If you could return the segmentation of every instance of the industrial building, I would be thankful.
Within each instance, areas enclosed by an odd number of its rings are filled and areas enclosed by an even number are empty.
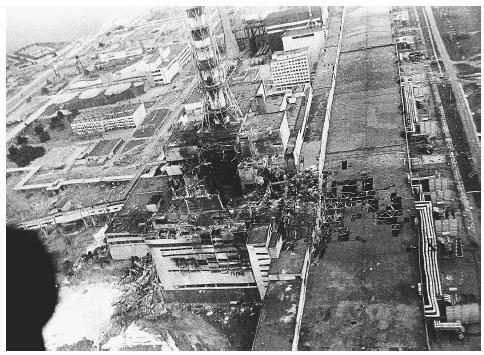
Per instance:
[[[132,128],[139,126],[146,116],[146,111],[143,103],[131,103],[133,104],[110,105],[103,106],[87,109],[80,111],[78,117],[77,115],[70,125],[74,133],[81,135],[96,133],[100,133],[117,129]]]
[[[294,49],[298,49],[307,47],[309,51],[310,64],[312,65],[319,59],[321,50],[324,48],[326,36],[326,30],[322,27],[308,27],[306,28],[292,29],[285,31],[282,37],[284,51],[289,51]]]
[[[265,26],[269,39],[269,44],[272,51],[280,51],[284,49],[282,38],[286,31],[314,27],[323,27],[327,26],[328,12],[327,6],[320,7],[316,6],[307,7],[299,6],[293,6],[285,10],[271,13],[265,18]]]
[[[188,43],[173,43],[153,50],[151,54],[145,57],[139,61],[108,76],[108,83],[118,83],[138,81],[147,82],[152,86],[169,84],[185,65],[191,60],[192,56],[191,48]]]
[[[270,65],[274,88],[277,91],[284,91],[293,88],[298,85],[308,83],[310,82],[310,57],[308,47],[295,49],[292,50],[275,52],[272,56],[272,59]]]
[[[24,68],[31,65],[43,64],[53,58],[57,55],[57,50],[49,46],[49,44],[36,43],[21,48],[14,52],[7,55],[7,63],[9,67],[11,65],[20,68]]]
[[[99,53],[99,59],[100,63],[108,63],[112,61],[127,59],[128,58],[138,56],[143,54],[143,49],[140,47],[133,47],[135,48],[119,50],[115,51],[109,50],[103,53]]]
[[[113,260],[131,260],[132,266],[148,254],[149,268],[141,272],[160,292],[142,286],[146,299],[161,297],[160,307],[169,312],[169,302],[186,303],[207,315],[205,303],[227,303],[247,308],[245,302],[262,306],[252,345],[253,351],[448,350],[480,343],[480,237],[456,161],[466,154],[454,148],[440,94],[447,89],[447,78],[438,77],[429,62],[422,26],[425,13],[418,8],[329,7],[300,7],[294,7],[267,15],[265,23],[254,21],[251,48],[255,47],[256,32],[274,49],[270,69],[273,81],[265,82],[267,66],[260,69],[255,61],[227,65],[222,42],[228,14],[214,7],[192,6],[185,10],[191,43],[177,42],[153,49],[154,42],[146,42],[147,54],[113,52],[101,60],[105,64],[141,55],[143,59],[99,80],[78,99],[108,103],[105,98],[125,92],[133,84],[168,85],[184,66],[192,60],[199,82],[195,88],[192,72],[175,84],[172,95],[158,100],[167,90],[156,89],[152,101],[161,117],[152,137],[137,138],[127,151],[143,149],[143,158],[117,176],[83,177],[84,171],[74,171],[70,177],[52,179],[52,172],[72,163],[91,171],[113,172],[101,165],[126,149],[126,137],[92,141],[79,148],[51,150],[39,166],[9,169],[16,179],[14,190],[44,189],[38,200],[60,194],[53,203],[36,202],[35,217],[16,226],[26,229],[41,229],[46,236],[52,228],[72,236],[83,227],[105,225],[104,239]],[[79,136],[141,126],[145,119],[148,102],[104,106],[81,110],[71,123],[72,131]],[[88,190],[98,183],[110,191],[77,204],[61,194],[66,185],[85,184]],[[168,109],[158,108],[180,93],[180,99]],[[38,176],[25,188],[25,183],[45,167],[50,169]],[[116,83],[103,94],[102,82]],[[75,198],[81,200],[80,188]]]

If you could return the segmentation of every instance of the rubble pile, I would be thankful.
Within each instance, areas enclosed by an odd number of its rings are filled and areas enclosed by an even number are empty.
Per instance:
[[[101,264],[107,264],[110,262],[111,258],[109,251],[109,248],[107,244],[104,244],[100,246],[91,251],[87,251],[86,253],[81,255],[81,261],[85,263],[87,263],[91,261],[95,263]]]
[[[134,321],[142,318],[152,320],[156,319],[166,312],[163,294],[163,289],[158,279],[157,273],[153,262],[151,254],[147,254],[144,258],[139,258],[135,256],[131,257],[131,263],[127,269],[125,274],[120,281],[120,284],[124,286],[124,294],[115,305],[116,309],[113,317],[122,324],[126,325],[130,324]]]

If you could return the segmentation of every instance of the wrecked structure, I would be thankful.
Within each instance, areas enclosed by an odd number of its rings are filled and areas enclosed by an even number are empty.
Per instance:
[[[150,252],[167,300],[191,302],[203,301],[214,302],[233,300],[262,300],[272,281],[284,282],[301,278],[307,267],[310,246],[315,223],[317,199],[317,171],[298,171],[298,161],[312,97],[311,85],[299,86],[290,92],[267,96],[262,82],[231,84],[237,98],[225,84],[223,68],[219,66],[217,50],[211,46],[210,34],[204,24],[204,8],[197,7],[187,10],[193,41],[195,57],[201,78],[202,114],[199,120],[189,120],[175,127],[165,149],[166,165],[160,165],[152,177],[139,180],[132,190],[123,208],[112,221],[106,233],[113,256],[118,259],[126,259],[133,256],[141,257]],[[242,192],[239,181],[244,181]]]
[[[204,7],[198,6],[186,10],[191,37],[191,41],[194,53],[194,57],[200,78],[200,86],[202,94],[204,116],[198,132],[198,152],[200,161],[205,163],[199,169],[200,176],[207,179],[209,191],[213,192],[218,189],[238,190],[236,174],[236,142],[242,114],[238,105],[226,81],[226,73],[216,43],[212,38],[211,32]]]

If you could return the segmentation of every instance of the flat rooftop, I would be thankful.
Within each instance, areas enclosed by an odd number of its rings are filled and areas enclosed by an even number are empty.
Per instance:
[[[259,89],[262,84],[262,81],[255,82],[244,82],[233,84],[229,86],[241,110],[243,115],[249,111],[251,102],[256,96]]]
[[[341,53],[330,125],[330,133],[328,137],[328,152],[351,151],[361,149],[371,149],[404,143],[400,135],[403,128],[400,120],[396,120],[395,116],[401,118],[399,106],[401,102],[399,88],[395,80],[398,74],[395,64],[396,59],[394,45],[372,48],[364,50]]]
[[[257,112],[261,114],[281,111],[281,107],[285,99],[285,95],[282,93],[277,94],[267,95],[265,100],[264,101],[261,97],[257,102],[258,104],[257,108]]]
[[[308,34],[324,31],[322,27],[307,27],[305,28],[301,28],[291,29],[287,30],[284,34],[284,36],[294,36]]]
[[[343,34],[344,38],[340,52],[345,52],[359,49],[387,45],[393,45],[392,34],[388,29],[391,28],[391,20],[389,8],[379,7],[345,7],[345,16],[343,28]]]
[[[262,114],[257,114],[247,117],[247,118],[243,125],[242,130],[246,132],[250,131],[254,131],[258,133],[262,134],[267,131],[278,130],[284,118],[285,111],[279,111],[277,112],[268,113]]]
[[[303,47],[301,48],[293,49],[291,50],[277,51],[273,53],[272,58],[272,62],[277,61],[284,60],[303,55],[307,55],[308,53],[308,47]]]
[[[247,244],[265,244],[267,241],[268,231],[270,227],[270,223],[253,223],[251,226],[248,237]]]
[[[269,349],[272,351],[290,351],[292,348],[292,344],[295,334],[296,318],[302,283],[301,279],[281,281],[269,281],[255,336],[252,347],[252,351],[264,351]]]
[[[57,208],[66,211],[84,207],[90,207],[98,204],[116,201],[119,194],[126,186],[128,182],[119,182],[115,184],[107,183],[79,184],[69,185],[64,188],[56,195],[52,196],[43,189],[36,189],[24,191],[18,191],[12,190],[24,175],[19,173],[14,173],[7,176],[7,181],[6,200],[8,208],[6,210],[7,223],[11,225],[27,221],[33,219],[44,217],[57,212]]]
[[[290,274],[294,274],[301,275],[303,270],[305,254],[310,243],[304,239],[298,239],[295,243],[293,248],[289,249],[281,250],[279,257],[271,260],[269,271],[269,275]]]
[[[319,141],[321,140],[325,116],[328,101],[329,91],[328,89],[320,89],[316,90],[313,90],[313,97],[309,113],[308,118],[306,129],[304,137],[304,142]]]
[[[308,286],[301,328],[299,350],[425,350],[425,326],[421,299],[415,287],[420,280],[417,253],[410,247],[419,241],[411,221],[415,213],[410,186],[406,180],[407,168],[402,159],[406,156],[405,141],[399,134],[404,129],[399,106],[400,102],[399,87],[395,79],[398,75],[394,45],[386,43],[386,38],[391,38],[390,14],[387,8],[346,8],[343,32],[343,47],[346,51],[341,53],[332,108],[324,170],[327,175],[324,191],[328,198],[350,199],[355,204],[335,210],[328,204],[324,212],[330,216],[332,210],[343,219],[337,224],[332,222],[322,230],[327,246],[321,250],[317,261],[313,261],[308,276]],[[390,218],[386,214],[390,206],[398,211]],[[375,42],[383,47],[375,47]]]
[[[107,233],[130,233],[137,234],[149,231],[151,228],[148,220],[152,213],[147,211],[146,205],[149,204],[154,195],[161,197],[160,206],[160,212],[168,210],[171,199],[171,190],[168,183],[168,176],[164,175],[159,175],[149,178],[140,178],[130,192],[122,209],[108,226]]]
[[[119,104],[102,106],[98,107],[85,109],[80,111],[78,116],[73,120],[73,123],[80,122],[102,119],[108,119],[113,118],[124,117],[132,115],[138,108],[143,103],[137,102],[138,103]]]
[[[299,7],[294,6],[293,8],[292,5],[289,9],[281,11],[273,12],[267,15],[264,22],[265,22],[266,26],[272,26],[291,23],[308,20],[312,17],[312,18],[316,19],[321,17],[321,7],[315,6],[311,6],[311,14],[308,7],[301,6]]]
[[[306,97],[297,97],[295,103],[287,103],[286,110],[289,129],[291,133],[291,136],[297,135],[297,133],[302,127],[307,100]]]
[[[179,213],[190,214],[196,214],[205,212],[218,211],[224,209],[217,195],[210,195],[212,196],[189,197],[181,199],[172,200],[170,207],[170,212],[175,211]]]
[[[146,212],[146,206],[153,195],[162,195],[163,197],[160,206],[160,210],[167,210],[171,199],[171,191],[168,180],[168,176],[164,175],[160,175],[148,178],[140,178],[130,192],[126,200],[124,207],[119,214],[134,214]]]

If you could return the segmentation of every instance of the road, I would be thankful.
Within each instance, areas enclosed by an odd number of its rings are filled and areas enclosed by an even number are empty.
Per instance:
[[[462,86],[458,79],[456,70],[448,54],[441,36],[438,29],[432,10],[430,6],[426,6],[424,9],[424,13],[429,22],[431,31],[439,52],[451,84],[460,118],[461,118],[466,136],[469,145],[471,157],[474,167],[478,173],[479,179],[480,181],[480,145],[475,124],[472,117],[471,111]]]

